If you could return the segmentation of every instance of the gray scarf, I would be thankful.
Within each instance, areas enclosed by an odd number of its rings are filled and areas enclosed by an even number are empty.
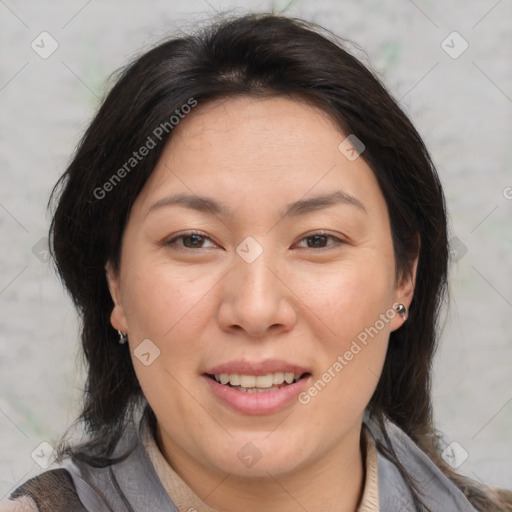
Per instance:
[[[47,510],[69,512],[179,512],[163,487],[145,450],[140,434],[140,427],[143,416],[131,421],[117,446],[114,456],[129,453],[123,460],[105,468],[97,468],[81,462],[68,459],[59,464],[59,469],[48,471],[35,478],[31,486],[21,485],[11,496],[20,496],[27,494],[33,497],[42,512]],[[398,460],[417,484],[422,494],[422,499],[432,512],[477,512],[456,485],[451,482],[433,462],[401,429],[389,420],[385,420],[386,431]],[[380,512],[412,512],[416,511],[410,490],[397,467],[384,453],[382,446],[389,446],[379,425],[370,418],[368,412],[364,415],[364,421],[377,444],[379,502]],[[43,494],[49,489],[44,483],[44,477],[53,473],[52,478],[62,483],[63,488],[71,490],[71,497],[63,506],[47,506],[51,497]],[[41,490],[44,499],[38,499],[37,489]],[[81,502],[77,502],[73,484]]]

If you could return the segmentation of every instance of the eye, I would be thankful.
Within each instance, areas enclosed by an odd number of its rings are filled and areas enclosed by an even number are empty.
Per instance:
[[[336,245],[339,243],[343,243],[343,241],[338,238],[334,236],[321,231],[319,231],[301,239],[301,242],[305,240],[312,240],[312,245],[308,244],[307,248],[316,249],[325,247],[324,243],[328,238],[332,239],[336,241],[335,243],[329,245]]]
[[[205,240],[212,241],[209,237],[199,232],[193,232],[185,233],[174,238],[166,242],[165,245],[169,246],[176,245],[176,241],[181,239],[186,243],[183,245],[178,245],[178,247],[182,247],[186,249],[198,249],[204,248],[201,243]]]
[[[173,238],[165,243],[166,246],[174,246],[186,249],[203,249],[205,240],[212,242],[211,238],[199,232],[194,231],[192,232],[188,232]],[[308,241],[312,240],[312,243],[307,245],[307,248],[312,249],[321,249],[325,247],[325,243],[328,238],[336,241],[332,244],[327,245],[327,247],[343,243],[343,241],[334,236],[321,231],[319,231],[301,239],[301,242],[305,240]],[[177,240],[182,240],[184,244],[177,244]]]

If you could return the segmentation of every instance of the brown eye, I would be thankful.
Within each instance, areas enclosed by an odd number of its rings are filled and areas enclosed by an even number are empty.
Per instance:
[[[198,246],[202,246],[202,243],[204,243],[203,237],[201,235],[193,234],[191,235],[190,235],[179,237],[182,238],[185,242],[189,240],[190,244],[190,248],[197,248]],[[185,246],[188,247],[187,243],[184,243]]]
[[[334,244],[327,245],[327,247],[334,245],[338,245],[338,243],[344,243],[339,239],[331,235],[322,232],[318,232],[303,238],[301,241],[307,240],[307,248],[314,249],[321,249],[326,247],[326,243],[328,239],[332,239],[336,241]]]
[[[307,238],[310,242],[311,240],[311,245],[308,244],[308,248],[309,247],[315,248],[324,247],[328,237],[325,235],[315,235]]]
[[[211,241],[211,239],[205,235],[197,232],[189,232],[176,237],[166,242],[165,246],[175,246],[179,248],[192,249],[202,249],[205,241],[207,240]],[[176,241],[179,240],[183,240],[183,244],[177,244]]]

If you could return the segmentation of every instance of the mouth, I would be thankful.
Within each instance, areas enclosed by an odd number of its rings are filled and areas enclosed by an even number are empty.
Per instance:
[[[257,415],[272,414],[290,406],[297,400],[299,395],[312,382],[312,372],[310,368],[281,359],[269,359],[257,361],[251,361],[242,359],[223,363],[206,369],[202,376],[208,393],[220,404],[239,413],[250,415]]]
[[[246,374],[206,373],[201,376],[206,385],[205,390],[221,405],[237,413],[245,415],[267,415],[277,413],[297,402],[300,395],[311,384],[312,378],[311,372],[296,373],[292,372],[274,372],[257,375]]]
[[[266,393],[278,390],[295,384],[301,380],[309,377],[312,374],[308,372],[299,373],[287,372],[274,372],[263,375],[231,374],[224,373],[216,374],[204,374],[209,378],[220,384],[231,388],[239,392],[252,393]]]

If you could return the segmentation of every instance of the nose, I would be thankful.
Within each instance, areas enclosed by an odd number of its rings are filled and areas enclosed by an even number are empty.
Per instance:
[[[256,338],[263,338],[293,329],[298,319],[298,309],[290,281],[291,277],[283,265],[278,264],[270,251],[264,250],[254,261],[246,260],[242,257],[238,260],[220,283],[219,293],[220,301],[218,312],[218,320],[222,329],[233,332],[243,330],[248,336]]]

